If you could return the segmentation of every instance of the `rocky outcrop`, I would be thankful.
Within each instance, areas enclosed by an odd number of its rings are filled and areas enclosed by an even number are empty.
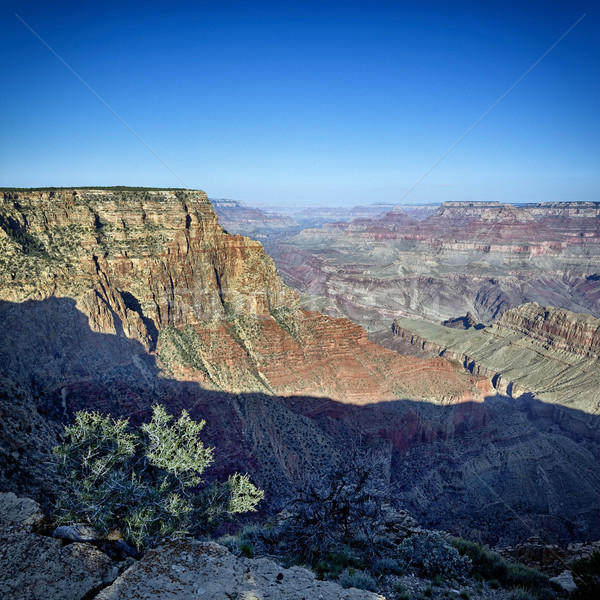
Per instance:
[[[543,307],[535,303],[530,303],[506,312],[496,325],[497,329],[514,331],[534,340],[545,348],[593,358],[600,358],[600,319],[587,314],[576,314],[563,309],[549,308]]]
[[[496,324],[481,330],[460,331],[423,321],[404,319],[395,320],[392,330],[395,336],[431,354],[437,354],[459,362],[471,372],[488,377],[496,389],[515,398],[528,392],[546,403],[575,408],[592,415],[600,415],[600,379],[597,368],[600,319],[594,317],[530,303],[506,312]]]
[[[14,600],[81,600],[101,587],[113,581],[117,576],[122,565],[114,562],[105,554],[87,544],[75,543],[65,546],[58,540],[35,533],[31,531],[42,518],[40,507],[31,500],[17,497],[13,494],[0,494],[0,597]]]
[[[600,551],[600,541],[580,543],[573,543],[563,547],[553,544],[546,544],[539,539],[534,538],[514,547],[498,548],[498,552],[513,561],[521,563],[541,571],[558,576],[566,567],[570,567],[576,561],[588,559],[595,553]]]
[[[468,329],[472,327],[477,327],[481,328],[483,325],[478,324],[473,316],[469,311],[465,316],[458,317],[453,319],[446,320],[442,324],[447,327],[459,329]]]
[[[271,560],[237,558],[225,548],[213,542],[200,542],[189,539],[168,542],[146,554],[140,561],[116,562],[90,544],[78,542],[64,544],[59,540],[33,532],[34,528],[43,518],[39,505],[32,500],[0,492],[0,596],[13,600],[82,600],[93,597],[97,600],[175,598],[180,599],[204,597],[211,598],[252,598],[293,599],[312,598],[356,600],[370,600],[383,599],[379,595],[356,589],[344,589],[335,583],[316,580],[314,573],[299,567],[283,568]]]
[[[314,574],[300,566],[286,569],[267,559],[255,559],[237,558],[225,548],[213,542],[199,542],[192,539],[169,542],[147,553],[142,560],[127,570],[110,586],[104,589],[96,596],[96,600],[124,600],[132,598],[142,600],[165,599],[189,600],[204,597],[213,599],[240,598],[269,598],[275,600],[300,600],[310,598],[321,598],[325,600],[383,600],[382,596],[362,590],[341,588],[338,584],[317,580]]]

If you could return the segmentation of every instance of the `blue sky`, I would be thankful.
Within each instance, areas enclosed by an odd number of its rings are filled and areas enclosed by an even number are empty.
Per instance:
[[[348,204],[403,201],[407,203],[464,200],[539,201],[600,200],[600,7],[594,0],[394,2],[372,1],[233,2],[228,0],[205,2],[38,2],[5,0],[0,7],[0,81],[0,186],[134,185],[200,188],[212,196],[264,203]],[[586,16],[410,194],[405,193],[484,112],[585,12]],[[15,12],[151,147],[166,167],[16,18]]]

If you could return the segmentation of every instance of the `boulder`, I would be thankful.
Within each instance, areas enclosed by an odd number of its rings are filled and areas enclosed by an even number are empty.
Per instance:
[[[559,575],[549,580],[557,584],[570,593],[578,589],[575,583],[571,571],[565,570]]]
[[[169,599],[186,600],[208,598],[212,600],[239,599],[300,600],[383,600],[382,596],[362,590],[341,588],[338,584],[317,580],[312,572],[299,567],[282,568],[272,561],[264,558],[256,559],[237,558],[224,547],[212,542],[202,542],[186,539],[168,542],[146,554],[143,559],[129,568],[111,585],[103,590],[96,596],[96,600],[123,600],[134,598],[138,600]]]
[[[20,498],[11,492],[6,493],[0,493],[0,530],[21,531],[31,532],[34,527],[42,522],[43,516],[39,505],[34,500],[27,498]]]
[[[120,565],[92,546],[84,543],[73,543],[63,547],[60,540],[22,531],[6,531],[0,534],[0,598],[15,600],[80,600],[92,591],[109,583],[117,577]]]
[[[89,525],[83,524],[73,524],[71,525],[62,525],[56,528],[52,533],[52,537],[71,541],[82,542],[90,542],[102,539],[102,534]]]

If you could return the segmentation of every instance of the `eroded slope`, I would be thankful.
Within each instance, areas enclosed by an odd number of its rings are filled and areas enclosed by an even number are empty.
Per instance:
[[[593,415],[600,415],[600,371],[597,366],[600,353],[600,320],[590,315],[581,315],[562,309],[543,307],[535,303],[530,303],[508,311],[492,326],[482,329],[457,330],[420,320],[399,319],[394,322],[393,335],[433,355],[441,355],[461,363],[472,372],[487,375],[498,390],[516,398],[524,393],[531,393],[544,402],[575,408]]]
[[[425,220],[415,220],[398,208],[377,219],[360,219],[348,224],[339,223],[304,231],[294,237],[280,240],[269,249],[285,281],[303,293],[306,306],[320,306],[329,314],[344,315],[374,331],[383,328],[394,318],[416,316],[438,322],[472,313],[479,322],[490,324],[508,309],[530,301],[600,316],[600,204],[589,202],[546,203],[516,206],[498,203],[447,202]]]

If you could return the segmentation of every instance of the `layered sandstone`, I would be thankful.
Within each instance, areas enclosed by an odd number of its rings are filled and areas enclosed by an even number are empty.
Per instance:
[[[398,208],[378,218],[356,220],[351,223],[338,223],[304,231],[293,237],[278,240],[269,249],[285,281],[303,293],[305,306],[318,306],[332,315],[344,315],[373,331],[387,328],[389,321],[401,317],[421,317],[437,322],[460,317],[470,311],[477,322],[490,324],[509,309],[531,301],[600,317],[600,203],[584,202],[546,203],[514,206],[497,202],[446,202],[425,219],[415,220]]]
[[[139,341],[147,352],[157,350],[166,372],[212,388],[235,392],[258,391],[281,394],[301,393],[327,396],[344,401],[367,402],[406,396],[449,402],[482,397],[474,380],[458,375],[446,362],[404,359],[371,343],[362,329],[345,320],[338,320],[300,311],[297,295],[282,283],[273,264],[260,243],[238,235],[227,235],[218,224],[214,211],[204,192],[172,191],[61,190],[46,192],[6,192],[3,196],[1,249],[4,263],[0,275],[0,299],[12,303],[68,296],[88,319],[92,331]],[[129,348],[114,351],[126,362],[128,353],[137,354]],[[17,346],[11,355],[20,355]]]
[[[592,415],[600,415],[600,375],[598,368],[600,337],[600,319],[563,310],[530,303],[508,311],[492,326],[479,330],[458,330],[419,320],[399,319],[394,322],[393,331],[394,335],[432,355],[440,355],[459,362],[472,372],[489,377],[495,388],[515,398],[525,393],[531,393],[544,402],[578,409]]]

